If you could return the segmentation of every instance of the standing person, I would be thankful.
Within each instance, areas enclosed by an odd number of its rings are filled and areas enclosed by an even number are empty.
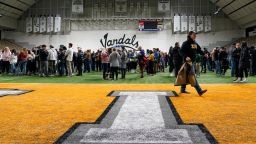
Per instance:
[[[72,49],[73,45],[72,43],[69,43],[69,46],[67,47],[69,47],[65,54],[66,58],[66,62],[67,70],[68,73],[67,73],[70,78],[72,75],[72,67],[73,53],[73,47]]]
[[[140,68],[140,72],[141,76],[139,77],[143,78],[144,76],[145,62],[145,52],[142,48],[141,45],[138,49],[139,52],[137,56],[139,68]]]
[[[82,67],[84,59],[84,54],[81,48],[78,48],[77,59],[77,68],[78,72],[77,76],[82,76]]]
[[[242,44],[240,56],[239,63],[239,75],[240,75],[237,82],[243,82],[247,82],[248,74],[248,70],[250,67],[250,56],[249,49],[246,42],[244,41],[243,40]],[[239,80],[240,78],[240,81]]]
[[[179,71],[182,65],[183,61],[182,54],[181,56],[180,49],[180,45],[178,41],[177,43],[176,41],[175,46],[172,50],[172,62],[171,62],[173,65],[175,73],[175,77],[177,77]]]
[[[10,70],[12,71],[10,71],[14,76],[15,74],[16,66],[18,59],[16,52],[16,50],[14,49],[10,52],[12,53],[10,59]]]
[[[106,80],[107,80],[107,73],[109,70],[108,71],[109,59],[109,55],[107,49],[104,49],[101,54],[102,65],[103,73],[103,79]]]
[[[252,76],[256,75],[256,51],[254,46],[252,46],[251,49],[251,74]]]
[[[46,45],[42,45],[42,47],[39,52],[40,69],[40,75],[41,77],[48,76],[48,54],[49,54],[47,50]]]
[[[149,75],[153,76],[154,74],[154,54],[152,50],[151,51],[150,49],[148,58],[149,62],[148,63]]]
[[[218,76],[220,76],[221,72],[219,58],[219,50],[220,52],[219,47],[216,47],[214,50],[213,57],[214,55],[215,68],[217,77]]]
[[[28,50],[28,54],[27,67],[27,73],[28,75],[35,74],[35,70],[34,72],[35,68],[34,70],[34,64],[33,66],[35,58],[35,57],[34,53],[30,50]]]
[[[196,76],[199,77],[200,77],[201,72],[200,67],[201,69],[202,59],[202,55],[199,53],[196,54],[195,63],[195,68]]]
[[[233,82],[239,82],[240,81],[239,76],[240,76],[239,69],[239,64],[240,58],[241,48],[240,43],[236,43],[236,47],[235,45],[236,49],[233,51],[232,55],[234,59],[235,70],[235,74],[236,78]]]
[[[96,66],[96,53],[93,51],[91,55],[91,69],[94,73]]]
[[[222,47],[220,51],[219,58],[221,70],[221,75],[223,75],[224,76],[226,72],[229,67],[228,58],[228,53],[226,52],[226,48],[224,47]]]
[[[9,48],[10,47],[5,47],[2,54],[2,74],[6,73],[7,75],[9,73],[10,65],[11,52]]]
[[[57,52],[51,44],[50,47],[50,48],[48,52],[49,54],[48,58],[49,60],[49,75],[53,75],[53,77],[56,73],[56,66],[57,56]]]
[[[181,49],[181,53],[183,56],[183,58],[186,62],[191,61],[193,64],[194,65],[196,54],[198,53],[203,55],[203,53],[200,47],[196,42],[196,33],[192,31],[188,32],[187,41],[183,42]],[[208,90],[202,90],[198,82],[195,77],[196,82],[195,86],[194,86],[199,95],[202,96]],[[186,91],[186,86],[185,84],[181,86],[181,93],[190,93]],[[192,70],[194,69],[194,66],[191,66]]]
[[[203,53],[205,54],[203,55],[202,59],[201,68],[202,66],[201,72],[206,73],[207,67],[208,56],[208,52],[206,48],[205,47]]]
[[[120,57],[121,57],[120,67],[121,71],[121,79],[125,79],[126,75],[127,61],[128,60],[127,56],[127,52],[125,48],[126,47],[122,47],[121,53]]]
[[[96,71],[99,72],[97,71],[101,72],[102,68],[101,59],[101,52],[99,49],[96,53]]]
[[[235,77],[236,71],[235,72],[236,68],[235,55],[233,53],[235,52],[236,48],[236,44],[232,44],[231,48],[230,49],[230,55],[229,53],[230,57],[231,69],[231,77]]]
[[[173,71],[175,67],[173,61],[173,47],[171,47],[170,46],[168,55],[169,65],[169,70],[170,76],[173,76]]]
[[[120,60],[120,56],[116,50],[117,49],[113,48],[113,52],[110,54],[109,59],[111,69],[111,73],[112,77],[111,75],[112,80],[114,80],[114,75],[116,78],[117,81],[118,79],[118,69],[120,65],[119,64]]]
[[[85,74],[86,70],[89,74],[91,70],[91,59],[92,53],[91,55],[91,50],[87,50],[84,55],[84,71],[83,71]]]
[[[65,71],[65,66],[66,68],[65,64],[66,60],[65,59],[65,54],[64,47],[66,49],[65,45],[63,48],[62,46],[59,50],[58,55],[58,68],[59,76],[63,76]]]
[[[165,56],[163,52],[161,50],[160,55],[160,71],[163,72],[165,71]]]
[[[28,52],[26,48],[22,48],[20,51],[19,55],[18,56],[18,68],[17,73],[23,75],[25,75],[27,70],[27,68],[26,70],[27,64]]]

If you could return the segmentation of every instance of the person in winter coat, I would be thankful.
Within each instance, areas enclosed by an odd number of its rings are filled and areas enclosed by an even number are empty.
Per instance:
[[[122,47],[122,49],[120,53],[121,59],[120,63],[121,75],[121,79],[125,79],[126,73],[127,62],[128,60],[127,56],[127,52],[125,48],[126,47]]]
[[[235,48],[236,49],[232,52],[232,56],[234,61],[233,60],[235,69],[235,73],[236,79],[232,82],[239,82],[240,81],[239,78],[240,74],[239,76],[239,62],[240,58],[241,48],[240,43],[236,43]]]
[[[114,76],[116,76],[116,80],[118,80],[118,69],[120,65],[120,60],[121,62],[120,57],[120,56],[114,47],[113,50],[109,57],[109,60],[111,69],[111,73],[112,77],[111,75],[112,80],[114,80]]]
[[[238,81],[235,82],[247,82],[248,74],[248,70],[250,67],[250,56],[249,49],[246,42],[242,42],[242,46],[240,55],[239,64],[239,76]]]
[[[78,48],[77,59],[77,68],[78,72],[77,76],[82,76],[82,71],[83,73],[82,68],[82,67],[84,60],[84,54],[81,48]]]
[[[225,47],[222,47],[220,51],[219,58],[220,63],[221,73],[223,75],[225,75],[226,72],[229,67],[228,58],[228,53],[226,51]]]
[[[190,62],[190,61],[194,64],[197,52],[198,53],[202,55],[203,55],[203,53],[200,46],[196,43],[196,33],[192,31],[188,32],[187,41],[183,42],[181,49],[181,53],[183,57],[183,58],[186,62]],[[194,86],[199,95],[202,96],[208,90],[202,90],[197,80],[195,78],[196,83],[195,86]],[[190,93],[186,91],[186,84],[185,84],[181,86],[181,93]],[[190,67],[193,69],[194,69],[194,66]]]
[[[172,50],[172,56],[173,62],[172,62],[174,67],[175,75],[176,78],[177,76],[179,71],[183,63],[183,58],[180,52],[180,45],[178,41],[177,43],[176,41],[175,46]]]

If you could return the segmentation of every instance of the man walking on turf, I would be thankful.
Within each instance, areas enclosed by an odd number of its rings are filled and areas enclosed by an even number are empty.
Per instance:
[[[192,31],[190,31],[187,37],[187,41],[183,42],[181,49],[181,53],[183,57],[183,59],[187,62],[192,62],[192,64],[191,71],[195,71],[194,69],[196,54],[200,54],[203,55],[203,52],[200,47],[196,42],[196,33]],[[202,96],[208,90],[202,90],[198,82],[195,77],[195,86],[194,86],[199,95]],[[186,91],[186,84],[182,84],[184,85],[181,85],[181,93],[188,93],[186,94],[190,93]]]

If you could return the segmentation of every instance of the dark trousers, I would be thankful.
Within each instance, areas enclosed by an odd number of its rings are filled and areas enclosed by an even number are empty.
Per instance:
[[[101,61],[96,61],[96,71],[101,71],[102,70],[102,66]]]
[[[126,75],[126,68],[121,68],[121,78],[124,79],[125,79]]]
[[[107,77],[108,67],[109,63],[102,63],[103,75],[103,79],[106,79]]]
[[[239,70],[239,74],[240,76],[238,77],[242,78],[244,77],[247,78],[248,76],[248,69],[246,68],[240,68]]]
[[[240,75],[239,66],[239,62],[235,61],[235,67],[234,65],[235,69],[235,76],[238,78]]]
[[[40,61],[40,72],[41,76],[45,75],[48,76],[48,61]]]
[[[154,74],[154,61],[149,61],[148,68],[149,66],[149,74]]]
[[[66,65],[65,67],[65,62],[59,62],[58,65],[58,71],[60,76],[63,76],[64,74],[65,69]]]
[[[49,74],[51,75],[55,75],[56,73],[56,69],[55,60],[49,60]]]
[[[174,63],[174,67],[175,77],[177,77],[179,71],[182,65],[181,63]]]
[[[79,77],[80,76],[82,76],[82,67],[83,63],[81,62],[77,62],[77,68]]]
[[[202,67],[201,72],[206,73],[206,61],[203,61],[202,63]]]
[[[5,73],[5,71],[8,75],[10,67],[10,62],[8,61],[2,61],[2,73]]]
[[[91,69],[91,61],[87,59],[85,60],[84,61],[84,72],[83,70],[84,74],[86,71],[89,73]]]
[[[114,76],[115,76],[117,81],[118,77],[118,67],[111,67],[111,75],[113,76],[111,76],[114,81]]]

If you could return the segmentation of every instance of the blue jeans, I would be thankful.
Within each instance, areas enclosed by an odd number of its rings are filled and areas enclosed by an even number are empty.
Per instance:
[[[217,74],[221,75],[219,74],[221,74],[220,63],[218,60],[213,61],[215,62],[216,75]]]
[[[199,94],[202,90],[195,76],[196,83],[194,87]],[[187,84],[181,86],[181,92],[185,92],[186,90],[186,85]],[[195,63],[193,63],[192,68],[192,70],[190,70],[195,72]]]
[[[87,71],[89,73],[91,69],[91,61],[89,60],[84,60],[84,68],[83,72],[85,73]]]
[[[63,76],[64,75],[65,67],[65,62],[59,62],[58,65],[58,71],[60,76]]]
[[[16,69],[15,65],[17,64],[15,62],[14,64],[10,64],[10,72],[13,74],[15,74]]]
[[[27,61],[19,61],[18,64],[16,71],[17,76],[18,75],[21,74],[25,75],[26,73]]]
[[[236,73],[236,63],[232,58],[231,60],[231,76],[234,77]]]
[[[196,78],[196,85],[194,87],[199,94],[202,90]],[[185,92],[186,90],[186,85],[182,85],[181,88],[181,92]]]
[[[108,66],[109,68],[109,63],[102,63],[103,75],[103,79],[106,79],[108,77],[106,75],[109,69]]]

